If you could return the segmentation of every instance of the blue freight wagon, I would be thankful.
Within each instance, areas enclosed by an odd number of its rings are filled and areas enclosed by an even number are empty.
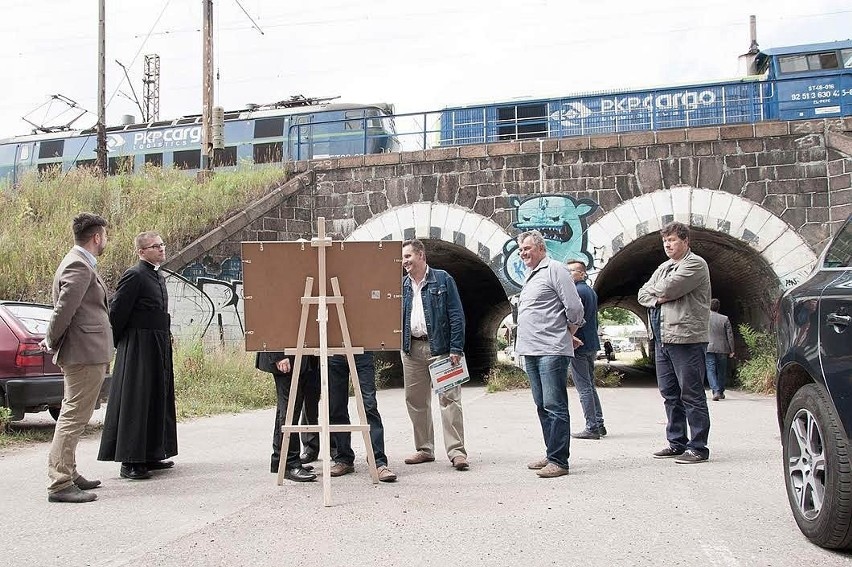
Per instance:
[[[676,128],[748,123],[774,119],[788,120],[835,117],[852,115],[852,41],[806,45],[766,50],[757,54],[755,61],[758,74],[737,80],[676,86],[644,90],[603,92],[573,95],[561,98],[499,103],[444,109],[440,121],[440,145],[445,146],[486,143],[510,140],[646,131]]]

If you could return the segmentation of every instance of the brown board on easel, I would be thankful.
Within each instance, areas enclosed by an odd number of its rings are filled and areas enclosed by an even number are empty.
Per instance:
[[[246,351],[280,351],[297,346],[299,323],[306,278],[314,277],[312,295],[318,295],[318,250],[308,242],[242,242],[244,312]],[[377,241],[373,242],[334,242],[326,250],[326,274],[328,278],[338,277],[352,344],[368,350],[401,350],[401,284],[402,280],[401,257],[402,242],[396,241]],[[336,310],[329,308],[328,347],[343,347],[343,340]],[[319,348],[319,333],[316,325],[308,325],[304,348]],[[316,318],[317,308],[312,306],[311,317]]]

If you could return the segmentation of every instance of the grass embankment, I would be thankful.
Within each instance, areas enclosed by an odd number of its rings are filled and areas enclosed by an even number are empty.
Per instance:
[[[270,187],[284,180],[286,172],[277,167],[260,167],[220,173],[204,184],[197,184],[195,178],[178,171],[152,168],[140,174],[100,178],[83,169],[54,176],[29,175],[19,187],[0,192],[0,208],[5,213],[0,229],[0,298],[51,303],[50,290],[55,268],[72,244],[71,221],[82,210],[103,215],[110,222],[108,246],[97,267],[109,288],[113,289],[121,273],[136,261],[133,245],[133,236],[145,230],[159,230],[170,251],[176,251],[214,227],[246,204],[265,194]],[[275,404],[274,384],[270,375],[254,370],[253,355],[239,350],[205,349],[199,344],[177,344],[174,359],[178,419],[265,407]],[[52,423],[24,426],[6,422],[8,415],[0,407],[0,448],[50,440],[53,434]],[[98,431],[99,427],[87,428],[87,434]]]
[[[219,172],[205,184],[198,184],[194,177],[179,171],[152,167],[141,173],[100,178],[85,168],[51,176],[33,173],[25,177],[20,186],[0,192],[0,206],[4,220],[0,227],[0,298],[50,303],[50,288],[56,266],[73,243],[70,223],[74,216],[83,210],[103,215],[110,222],[108,247],[99,261],[98,270],[109,288],[113,288],[122,272],[136,261],[132,240],[140,231],[153,230],[160,232],[170,251],[176,251],[211,229],[243,206],[264,194],[270,186],[284,180],[286,173],[280,167],[246,168],[230,172]]]

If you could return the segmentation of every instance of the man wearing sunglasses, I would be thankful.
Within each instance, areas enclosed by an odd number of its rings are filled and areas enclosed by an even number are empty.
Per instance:
[[[150,471],[171,468],[174,462],[166,459],[177,454],[177,445],[172,346],[167,288],[159,266],[165,261],[165,245],[157,232],[143,232],[135,237],[135,247],[140,261],[123,273],[110,304],[110,317],[115,345],[117,350],[109,400],[106,412],[98,460],[121,462],[120,476],[132,480],[150,479]]]

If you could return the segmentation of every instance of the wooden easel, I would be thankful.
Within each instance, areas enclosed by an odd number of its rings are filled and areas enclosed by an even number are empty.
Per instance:
[[[292,373],[290,392],[285,420],[282,426],[283,439],[282,452],[286,451],[290,434],[304,432],[318,432],[320,436],[320,453],[323,463],[322,471],[323,499],[325,507],[331,505],[330,470],[331,466],[330,449],[330,433],[362,431],[370,475],[374,484],[378,484],[378,475],[359,381],[354,356],[365,352],[363,348],[352,346],[344,309],[344,302],[337,277],[330,278],[333,294],[327,297],[326,249],[332,245],[332,239],[326,236],[324,217],[318,217],[318,236],[311,239],[311,246],[318,248],[318,270],[319,290],[317,296],[313,296],[313,277],[307,277],[301,303],[302,307],[299,326],[297,347],[285,349],[285,354],[295,355]],[[350,380],[354,389],[356,406],[360,420],[360,424],[329,424],[328,356],[344,354],[348,363]],[[319,356],[321,388],[319,425],[292,425],[295,409],[295,403],[302,358],[305,354]],[[336,305],[344,347],[328,347],[328,304]],[[319,327],[319,348],[304,348],[310,305],[317,305],[317,320]],[[278,486],[283,484],[286,462],[283,454],[279,464],[277,479]]]

